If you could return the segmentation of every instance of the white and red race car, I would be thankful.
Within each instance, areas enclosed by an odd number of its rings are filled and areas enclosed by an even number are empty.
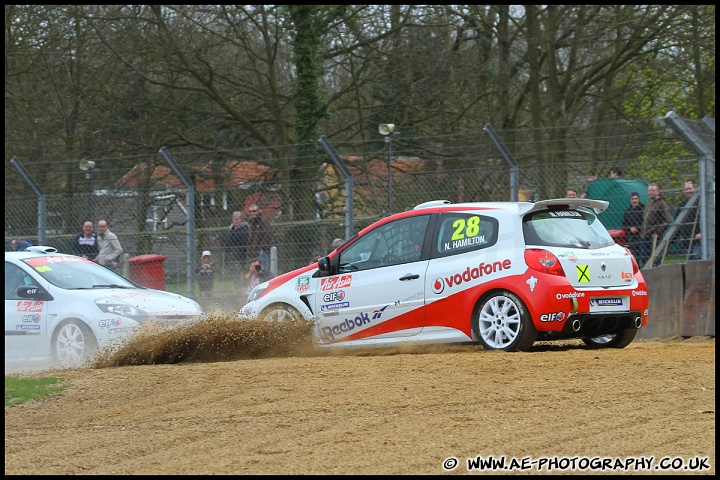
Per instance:
[[[408,343],[481,343],[485,348],[508,351],[527,350],[537,341],[581,338],[589,347],[626,347],[648,320],[648,292],[642,273],[629,250],[615,243],[596,215],[609,206],[606,201],[562,198],[543,201],[451,204],[444,200],[428,202],[373,223],[316,264],[286,273],[254,288],[238,315],[240,319],[313,321],[317,346],[363,346]]]

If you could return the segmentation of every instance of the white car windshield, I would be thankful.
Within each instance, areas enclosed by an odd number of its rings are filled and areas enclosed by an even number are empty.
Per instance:
[[[79,257],[46,256],[30,258],[22,260],[35,272],[54,286],[65,289],[122,288],[142,288],[104,267]]]

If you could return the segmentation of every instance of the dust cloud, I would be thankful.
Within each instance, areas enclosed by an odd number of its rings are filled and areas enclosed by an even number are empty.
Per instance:
[[[227,314],[219,313],[211,313],[199,321],[186,325],[162,331],[142,330],[119,345],[111,345],[100,351],[89,364],[89,368],[103,368],[138,365],[176,364],[182,362],[208,362],[231,361],[243,359],[309,355],[313,354],[312,335],[313,322],[300,321],[270,322],[259,320],[241,321]]]

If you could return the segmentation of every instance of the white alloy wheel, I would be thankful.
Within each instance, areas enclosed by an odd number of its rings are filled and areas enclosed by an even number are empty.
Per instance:
[[[293,307],[288,305],[282,304],[270,306],[266,311],[264,318],[267,321],[274,321],[278,322],[291,321],[297,321],[300,319],[300,315],[298,311]]]
[[[93,335],[85,325],[71,321],[61,326],[55,333],[52,346],[54,356],[56,361],[63,365],[78,365],[87,357],[96,346],[96,342]]]
[[[491,294],[484,300],[477,314],[476,332],[482,344],[488,349],[509,351],[518,350],[524,351],[529,349],[537,337],[537,332],[522,301],[515,295],[506,291]]]

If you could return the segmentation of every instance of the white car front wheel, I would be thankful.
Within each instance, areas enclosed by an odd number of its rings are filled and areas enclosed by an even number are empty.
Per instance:
[[[52,341],[52,352],[54,361],[66,366],[77,366],[85,360],[97,350],[97,341],[95,337],[88,327],[82,322],[74,320],[69,320],[64,323],[55,331]]]
[[[266,321],[283,322],[289,321],[294,322],[299,321],[301,317],[300,313],[292,306],[285,304],[275,304],[266,309],[261,317]]]

